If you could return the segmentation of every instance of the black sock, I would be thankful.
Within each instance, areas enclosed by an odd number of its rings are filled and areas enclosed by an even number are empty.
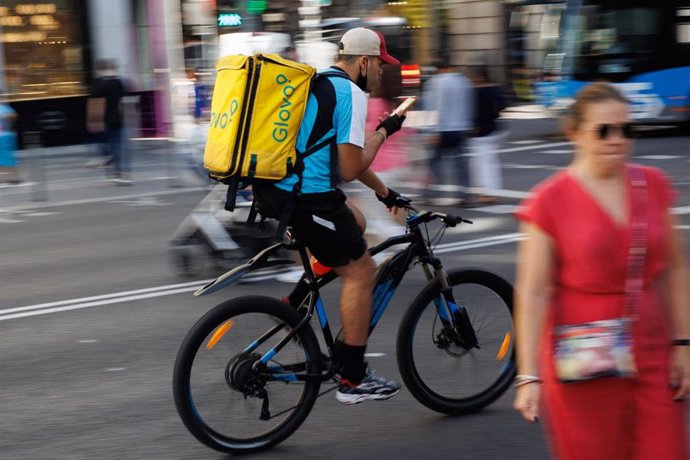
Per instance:
[[[342,361],[342,365],[341,377],[353,384],[357,385],[361,382],[365,374],[366,366],[364,362],[364,355],[366,346],[355,346],[349,345],[343,342],[344,343],[339,344],[339,354]]]

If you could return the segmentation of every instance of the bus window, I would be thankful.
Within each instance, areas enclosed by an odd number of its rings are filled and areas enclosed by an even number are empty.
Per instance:
[[[583,7],[580,15],[572,19],[579,26],[575,33],[573,72],[575,77],[580,80],[593,80],[603,78],[615,82],[626,81],[632,74],[650,70],[659,49],[659,37],[663,34],[659,11],[653,8],[634,7],[610,8],[603,5]]]

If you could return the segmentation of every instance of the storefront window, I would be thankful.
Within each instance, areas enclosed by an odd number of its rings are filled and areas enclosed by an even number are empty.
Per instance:
[[[41,99],[80,95],[86,93],[81,30],[82,15],[76,6],[77,0],[55,0],[49,3],[34,3],[24,0],[2,0],[0,10],[0,86],[4,86],[5,91],[11,100]]]

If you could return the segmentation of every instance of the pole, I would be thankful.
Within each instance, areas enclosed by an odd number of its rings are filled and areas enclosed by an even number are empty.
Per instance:
[[[30,166],[29,171],[30,181],[32,182],[31,197],[31,201],[47,201],[46,178],[43,151],[41,143],[41,132],[37,131],[25,131],[23,135],[23,141],[24,149],[32,152],[29,157],[29,162]]]

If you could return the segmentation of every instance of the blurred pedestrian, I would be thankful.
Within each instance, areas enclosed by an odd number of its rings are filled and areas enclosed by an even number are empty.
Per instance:
[[[15,112],[2,94],[2,90],[0,87],[0,182],[20,183],[17,167],[16,155],[17,145],[17,136],[13,126],[17,117]],[[7,175],[7,179],[5,179],[4,175]]]
[[[470,170],[474,186],[480,191],[476,201],[481,204],[490,204],[498,202],[498,191],[502,189],[502,175],[500,159],[498,152],[500,145],[507,133],[506,129],[501,130],[498,120],[500,113],[505,107],[501,85],[490,80],[488,65],[483,64],[475,69],[474,85],[475,89],[475,101],[474,136],[469,139],[470,161]]]
[[[527,239],[519,244],[515,318],[518,362],[517,391],[514,406],[531,423],[544,416],[554,455],[559,459],[653,459],[676,460],[687,459],[685,401],[690,393],[690,314],[685,250],[670,207],[674,194],[667,177],[657,169],[628,163],[632,148],[629,106],[622,94],[608,83],[593,83],[579,93],[566,119],[565,132],[577,150],[569,167],[538,185],[517,214]],[[573,326],[596,322],[601,332],[607,331],[601,320],[620,324],[619,318],[631,318],[632,355],[628,364],[634,363],[637,372],[627,372],[628,377],[608,377],[570,383],[573,369],[561,366],[563,353],[556,354],[556,342],[564,344],[560,330],[577,331]],[[616,343],[623,352],[629,341],[622,339]],[[599,352],[611,353],[609,348],[600,347]],[[597,344],[590,336],[588,344]]]
[[[393,111],[401,101],[398,99],[402,93],[402,78],[399,66],[387,65],[382,68],[381,82],[370,94],[367,111],[366,130],[368,135],[374,132],[380,121]],[[380,147],[376,156],[371,165],[372,169],[384,183],[394,187],[405,179],[408,163],[405,146],[409,139],[409,130],[403,127],[396,136],[391,138]],[[359,199],[354,201],[365,216],[367,224],[366,233],[370,235],[374,244],[392,236],[404,234],[404,225],[402,225],[403,213],[396,215],[390,212],[381,213],[380,204],[368,199]]]
[[[122,101],[126,94],[126,90],[123,80],[117,75],[114,61],[107,59],[97,61],[97,68],[100,76],[94,81],[92,95],[95,100],[102,99],[103,103],[103,123],[104,133],[103,152],[108,164],[112,166],[111,174],[113,181],[119,185],[131,185],[129,151],[124,146],[124,121]]]
[[[436,61],[437,73],[426,82],[423,94],[423,107],[425,111],[431,111],[436,113],[436,124],[430,128],[427,140],[432,152],[428,165],[433,180],[439,185],[443,183],[443,156],[451,156],[455,165],[455,170],[452,176],[453,185],[459,186],[459,191],[457,196],[460,200],[460,204],[468,204],[472,201],[469,189],[470,181],[467,157],[465,155],[465,146],[468,133],[473,129],[474,113],[474,95],[470,82],[463,74],[453,69],[444,57]]]

